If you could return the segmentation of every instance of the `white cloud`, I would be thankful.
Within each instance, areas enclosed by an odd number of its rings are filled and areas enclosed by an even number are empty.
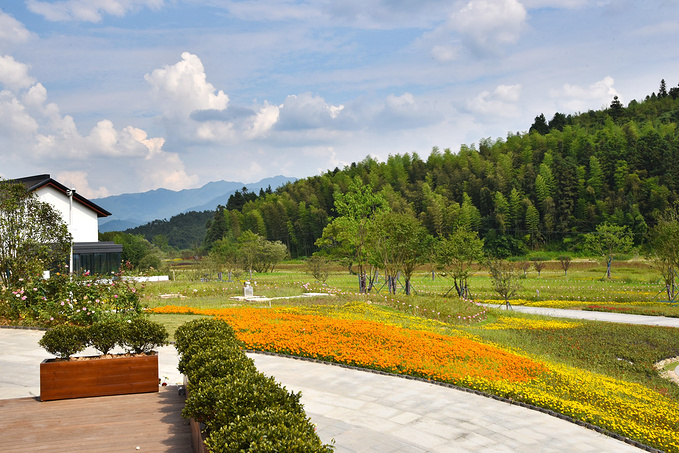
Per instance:
[[[7,90],[0,91],[0,136],[7,138],[11,138],[15,140],[24,141],[29,137],[33,136],[38,130],[38,124],[27,111],[25,107],[15,95]]]
[[[112,15],[118,17],[122,17],[127,13],[131,11],[136,11],[143,7],[147,7],[156,10],[160,9],[164,4],[164,0],[68,0],[53,2],[49,2],[38,0],[27,0],[27,8],[34,13],[42,16],[49,21],[80,21],[96,23],[101,21],[103,17],[102,14]]]
[[[521,92],[521,84],[515,85],[499,85],[493,92],[483,91],[471,100],[467,101],[466,106],[467,110],[473,113],[481,115],[508,118],[515,116],[518,112],[518,103]]]
[[[135,172],[140,190],[146,190],[155,189],[160,187],[175,190],[179,190],[195,186],[198,182],[198,175],[190,175],[186,172],[184,162],[180,159],[178,154],[164,151],[162,147],[164,144],[164,139],[160,138],[147,138],[147,133],[142,130],[130,127],[126,130],[134,139],[146,146],[148,152],[143,159],[135,163]]]
[[[28,88],[35,83],[34,79],[28,75],[28,66],[15,60],[12,56],[4,56],[0,55],[0,83],[10,89],[16,90],[17,89]]]
[[[462,35],[464,43],[468,45],[474,52],[481,54],[496,53],[501,46],[514,43],[518,40],[525,23],[527,15],[525,7],[517,0],[471,0],[451,16],[450,21],[451,26]]]
[[[24,27],[24,25],[13,17],[0,10],[0,44],[7,43],[21,43],[26,41],[31,37],[31,33]]]
[[[280,130],[297,130],[327,128],[333,128],[332,123],[344,109],[343,105],[335,106],[327,103],[322,97],[307,92],[299,95],[291,95],[287,96],[284,102],[280,107],[280,117],[276,128]]]
[[[101,198],[109,196],[110,192],[106,187],[102,186],[98,188],[92,188],[89,182],[88,173],[84,171],[61,171],[55,174],[55,179],[68,187],[75,188],[77,192],[87,198]]]
[[[266,103],[265,104],[256,115],[251,126],[244,133],[245,137],[249,139],[257,138],[263,136],[278,122],[280,114],[280,107]]]
[[[135,189],[147,190],[162,187],[178,189],[196,185],[198,176],[188,174],[178,154],[163,151],[164,138],[150,138],[144,130],[131,126],[117,129],[112,121],[105,119],[98,121],[85,136],[80,133],[72,116],[62,114],[56,103],[49,103],[47,89],[28,75],[28,67],[10,57],[0,57],[0,82],[9,88],[0,91],[0,142],[11,152],[4,154],[6,159],[21,163],[22,167],[31,168],[30,163],[39,166],[41,172],[47,166],[48,172],[58,174],[61,179],[79,188],[80,192],[90,197],[108,196],[114,186],[118,190],[132,181]],[[88,180],[106,180],[108,184],[93,189]],[[115,175],[115,177],[102,178],[102,173]],[[92,162],[102,163],[98,169]]]
[[[145,79],[152,85],[152,91],[156,100],[162,105],[164,115],[172,117],[177,116],[186,117],[192,112],[198,110],[225,110],[230,98],[221,90],[217,92],[214,86],[208,82],[204,67],[199,57],[188,52],[183,52],[181,56],[182,60],[174,65],[156,69],[151,73],[146,75]]]
[[[588,87],[566,84],[561,88],[557,90],[551,90],[550,95],[556,102],[560,109],[564,109],[573,112],[579,112],[594,108],[595,109],[609,105],[614,96],[619,95],[614,86],[614,79],[608,76],[603,79],[592,84]]]

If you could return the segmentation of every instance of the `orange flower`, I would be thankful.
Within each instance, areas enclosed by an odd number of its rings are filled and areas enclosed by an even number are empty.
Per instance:
[[[197,309],[186,307],[167,306],[153,309],[154,313],[189,313],[215,316],[225,320],[236,330],[237,335],[250,349],[263,350],[313,358],[449,382],[463,384],[462,380],[469,377],[514,382],[526,382],[546,372],[545,366],[528,358],[471,339],[413,330],[367,321],[336,319],[324,316],[295,313],[294,309],[255,309],[251,308]]]

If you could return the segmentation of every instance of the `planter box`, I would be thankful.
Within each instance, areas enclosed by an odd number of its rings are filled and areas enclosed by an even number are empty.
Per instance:
[[[40,401],[99,396],[105,396],[138,393],[157,392],[159,384],[158,369],[158,357],[156,353],[152,355],[124,356],[109,358],[99,358],[93,357],[88,360],[81,360],[57,361],[50,359],[43,361],[40,365]]]

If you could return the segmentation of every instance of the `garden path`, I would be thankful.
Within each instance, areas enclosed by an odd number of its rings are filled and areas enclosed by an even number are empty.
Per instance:
[[[662,326],[679,328],[679,318],[674,318],[659,316],[636,315],[630,314],[593,311],[526,306],[512,305],[512,309],[517,312],[547,316],[600,321],[631,324]],[[493,308],[506,309],[504,305],[490,304],[481,304],[486,307]],[[679,306],[676,311],[679,313]]]

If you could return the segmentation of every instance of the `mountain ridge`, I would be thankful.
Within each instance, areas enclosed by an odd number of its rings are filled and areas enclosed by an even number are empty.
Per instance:
[[[246,183],[231,181],[211,181],[199,188],[174,191],[162,188],[139,193],[128,193],[91,200],[113,214],[100,222],[99,232],[120,231],[136,227],[155,220],[167,219],[178,214],[193,211],[215,210],[219,204],[226,205],[229,196],[244,187],[253,192],[257,192],[270,186],[275,189],[289,182],[293,182],[298,179],[280,175],[276,175],[253,183]]]

